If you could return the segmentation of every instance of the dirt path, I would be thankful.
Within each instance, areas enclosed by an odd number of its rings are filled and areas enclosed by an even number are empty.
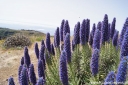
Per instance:
[[[20,64],[20,60],[24,53],[23,54],[24,50],[23,49],[21,50],[5,50],[7,51],[0,49],[0,85],[7,85],[7,79],[11,76],[13,76],[14,80],[16,85],[19,85],[18,80],[18,69]],[[36,66],[37,68],[37,59],[35,55],[34,48],[34,43],[29,49],[28,47],[31,61],[32,64],[34,64],[35,71],[37,74]],[[38,41],[39,47],[40,49],[40,44]]]

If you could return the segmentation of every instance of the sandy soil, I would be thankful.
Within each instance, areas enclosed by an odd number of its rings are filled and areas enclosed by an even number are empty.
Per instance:
[[[24,53],[23,54],[24,50],[23,49],[19,50],[11,50],[13,49],[9,50],[4,50],[0,48],[0,85],[7,85],[8,81],[7,83],[7,79],[11,76],[13,76],[14,80],[16,85],[19,85],[18,80],[18,69],[20,65],[20,60]],[[37,76],[37,60],[34,50],[34,43],[32,46],[28,48],[29,50],[30,57],[32,65],[33,63],[34,65],[34,66],[36,74]],[[38,42],[39,47],[40,49],[40,42]]]

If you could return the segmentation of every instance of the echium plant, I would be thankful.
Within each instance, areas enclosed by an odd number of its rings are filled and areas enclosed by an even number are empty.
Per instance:
[[[59,67],[59,73],[60,79],[63,85],[68,85],[68,78],[67,65],[66,56],[66,52],[63,50],[61,53],[60,57],[60,61],[58,62],[60,62]]]
[[[72,62],[71,61],[71,52],[70,39],[70,35],[71,34],[67,33],[64,40],[64,47],[63,51],[64,49],[66,53],[66,57],[68,58],[66,58],[68,63]]]
[[[34,85],[36,84],[36,76],[34,71],[34,67],[33,64],[30,64],[29,69],[29,78],[30,82]]]
[[[112,40],[114,35],[116,22],[116,17],[115,19],[114,17],[111,25],[110,36]]]
[[[50,37],[50,33],[47,33],[46,38],[46,47],[49,53],[51,53],[51,44]]]
[[[86,34],[85,32],[86,38],[86,42],[88,42],[90,31],[90,20],[88,19],[87,18],[85,26],[85,30]]]
[[[96,29],[95,32],[93,40],[93,49],[97,49],[95,48],[100,49],[100,39],[101,33],[99,29]]]
[[[30,63],[31,65],[30,57],[28,53],[28,48],[26,46],[24,49],[24,64],[28,66],[26,67],[29,68]]]
[[[64,24],[63,31],[63,40],[64,40],[67,33],[71,34],[70,33],[70,29],[69,24],[67,19]]]
[[[63,19],[61,23],[60,30],[59,35],[60,33],[60,41],[63,42],[63,32],[65,20]]]
[[[107,35],[108,37],[108,15],[106,14],[105,13],[104,20],[102,23],[103,24],[101,30],[101,42],[104,46],[105,43],[108,39]]]
[[[127,18],[121,31],[119,42],[120,47],[122,44],[122,40],[123,42],[124,35],[127,29],[128,23],[128,18]]]
[[[128,59],[127,61],[126,57],[123,57],[123,58],[120,62],[117,72],[116,77],[116,83],[119,85],[124,85],[124,84],[126,80],[127,70],[127,65],[128,67],[127,63]]]
[[[15,85],[13,77],[10,77],[8,80],[8,85]]]
[[[94,77],[98,72],[99,60],[99,49],[95,48],[96,49],[93,49],[92,57],[90,62],[90,66],[92,74]]]
[[[28,74],[27,68],[24,66],[23,66],[20,76],[20,85],[29,85]]]
[[[55,47],[59,47],[60,43],[60,39],[59,32],[59,28],[58,26],[55,32],[54,39],[54,45]]]
[[[35,53],[38,60],[39,58],[39,52],[38,43],[35,43]]]
[[[86,20],[84,19],[81,24],[80,31],[80,41],[81,45],[85,45],[86,41],[86,37],[85,30],[86,32],[85,28]]]
[[[104,85],[116,85],[114,83],[116,75],[115,75],[114,71],[110,71],[106,77],[104,83]]]
[[[122,42],[120,55],[120,59],[122,59],[124,56],[128,56],[128,26],[127,29],[125,33],[124,38]]]
[[[119,31],[116,31],[116,29],[112,40],[113,46],[117,46],[118,42],[118,37]]]
[[[75,46],[76,45],[80,43],[80,39],[79,35],[80,31],[79,33],[80,29],[80,22],[77,22],[77,23],[74,29],[74,40],[73,38],[74,42]]]

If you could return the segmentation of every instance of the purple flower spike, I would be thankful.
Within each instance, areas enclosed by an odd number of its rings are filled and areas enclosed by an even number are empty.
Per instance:
[[[66,52],[64,51],[62,51],[60,57],[60,62],[59,69],[59,73],[60,79],[63,85],[68,85],[68,76],[67,67],[66,56]]]
[[[114,35],[115,30],[116,18],[113,18],[113,20],[111,25],[110,36],[112,40]]]
[[[115,73],[112,71],[110,71],[107,76],[105,80],[104,85],[116,85],[114,83],[115,77]]]
[[[15,85],[13,77],[10,77],[8,80],[8,85]]]
[[[52,43],[51,45],[51,51],[52,55],[55,55],[54,47]]]
[[[110,30],[110,22],[108,25],[108,42],[110,42],[110,33],[111,35]]]
[[[70,29],[69,24],[67,19],[64,24],[63,31],[63,39],[65,39],[66,34],[69,33],[70,35]]]
[[[39,77],[43,77],[43,79],[45,79],[44,68],[44,64],[43,66],[42,60],[38,60],[38,75]]]
[[[92,32],[91,30],[93,37],[96,29],[95,23],[94,23],[92,28]]]
[[[119,44],[121,47],[124,36],[125,33],[128,28],[127,29],[128,25],[128,17],[125,22],[122,30],[120,36]]]
[[[70,46],[71,48],[70,43],[70,34],[68,32],[65,37],[64,44],[64,49],[66,53],[67,58],[67,62],[70,63],[71,61],[71,50]]]
[[[44,45],[45,48],[45,44],[43,39],[41,42],[41,45]]]
[[[54,37],[55,38],[54,41],[54,45],[55,47],[59,47],[60,43],[60,39],[59,32],[59,27],[57,27]]]
[[[29,68],[30,63],[31,65],[30,57],[28,53],[28,48],[26,46],[24,49],[24,64],[28,66],[26,67]]]
[[[113,37],[112,42],[114,46],[117,46],[118,42],[118,37],[119,31],[116,31],[116,29]]]
[[[84,19],[81,25],[80,30],[80,41],[81,45],[85,45],[86,41],[86,39],[85,28],[86,20]]]
[[[36,76],[34,71],[34,67],[33,64],[30,64],[29,71],[29,76],[30,82],[34,85],[36,84]]]
[[[18,71],[18,78],[20,84],[20,77],[22,69],[22,67],[24,66],[20,65]]]
[[[45,49],[44,45],[41,45],[41,47],[39,53],[39,59],[42,60],[44,59],[44,55]]]
[[[93,31],[91,31],[89,39],[89,43],[92,48],[93,40]]]
[[[95,48],[100,49],[100,39],[101,33],[98,28],[97,30],[96,28],[93,40],[93,49],[97,49]]]
[[[85,36],[86,34],[86,42],[88,42],[90,31],[90,20],[88,18],[86,21],[85,33],[86,31]]]
[[[100,22],[98,22],[97,26],[97,30],[98,28],[101,32],[102,23]]]
[[[106,43],[104,42],[108,40],[108,16],[109,15],[105,14],[103,23],[101,31],[101,43],[104,44]]]
[[[43,77],[40,77],[38,80],[36,85],[44,85],[44,81]]]
[[[29,85],[28,82],[28,77],[27,68],[24,66],[23,66],[20,77],[20,85]]]
[[[22,57],[21,60],[21,65],[25,64],[24,63],[24,57]]]
[[[97,74],[98,73],[98,69],[99,57],[99,50],[98,49],[94,49],[93,52],[90,65],[92,74],[93,76]]]
[[[119,85],[124,85],[125,80],[126,82],[127,69],[127,61],[124,57],[120,62],[116,76],[116,81]],[[122,82],[124,84],[121,84]],[[120,84],[119,84],[119,83],[120,83]]]
[[[65,20],[63,19],[61,23],[60,30],[60,41],[63,41],[63,31]]]
[[[122,42],[121,48],[121,52],[120,55],[121,53],[120,58],[121,60],[124,56],[128,56],[128,26],[127,29],[125,33],[124,38]]]
[[[80,43],[80,39],[79,35],[80,31],[79,33],[80,29],[80,22],[77,22],[77,23],[74,29],[74,43],[75,45]]]
[[[39,50],[38,45],[39,44],[35,43],[35,53],[38,60],[39,58]]]
[[[49,53],[51,53],[51,44],[50,37],[50,33],[47,33],[46,38],[46,48],[47,48]]]

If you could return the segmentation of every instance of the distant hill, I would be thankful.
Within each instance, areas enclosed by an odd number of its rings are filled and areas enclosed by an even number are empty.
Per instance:
[[[37,36],[40,35],[46,35],[43,33],[38,31],[32,30],[23,30],[25,29],[20,30],[16,30],[7,28],[4,28],[0,27],[0,39],[4,39],[8,37],[17,33],[21,33],[27,35],[33,35]]]

